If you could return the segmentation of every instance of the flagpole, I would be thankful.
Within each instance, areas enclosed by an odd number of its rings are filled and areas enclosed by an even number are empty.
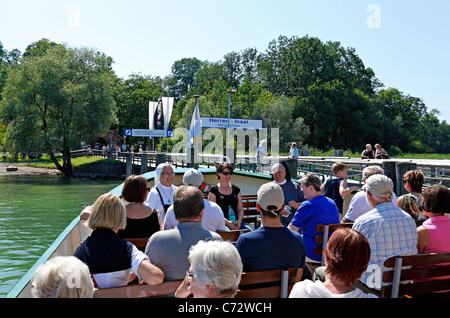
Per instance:
[[[198,169],[198,138],[197,134],[194,134],[194,140],[193,144],[194,148],[194,168]],[[195,107],[197,107],[199,95],[194,95],[195,103]]]

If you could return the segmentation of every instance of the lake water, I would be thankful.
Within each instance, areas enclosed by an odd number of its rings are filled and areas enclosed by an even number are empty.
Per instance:
[[[14,176],[0,176],[0,297],[4,297],[15,284],[32,266],[74,218],[79,215],[83,204],[91,204],[102,194],[108,192],[122,181],[75,179],[68,179],[62,176],[48,175],[16,175]]]

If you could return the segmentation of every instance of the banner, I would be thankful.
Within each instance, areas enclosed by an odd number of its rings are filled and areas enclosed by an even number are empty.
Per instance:
[[[173,97],[162,97],[156,102],[152,102],[154,101],[149,102],[149,130],[168,130],[171,116],[172,115],[174,99]],[[155,112],[157,114],[155,117]],[[163,117],[163,121],[161,120]]]

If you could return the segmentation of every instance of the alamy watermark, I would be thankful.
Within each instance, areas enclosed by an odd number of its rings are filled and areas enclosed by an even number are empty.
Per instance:
[[[236,155],[247,155],[261,161],[261,163],[267,163],[279,155],[279,128],[270,128],[270,145],[268,141],[267,129],[262,129],[258,130],[254,129],[230,129],[229,134],[229,148],[236,149]],[[223,155],[226,147],[223,143],[224,137],[224,130],[217,128],[209,128],[204,130],[198,139],[198,153],[204,155]],[[186,148],[189,143],[188,136],[188,129],[184,128],[178,128],[174,130],[174,139],[178,141],[173,147],[171,154],[175,155],[186,152]],[[270,154],[270,158],[258,154],[258,148],[265,139],[266,143],[264,149],[265,153]],[[194,162],[198,163],[201,158],[194,158]],[[210,141],[203,146],[204,141]],[[234,158],[228,158],[230,161]]]
[[[367,6],[366,11],[366,12],[371,14],[367,17],[366,23],[367,27],[371,29],[377,28],[377,29],[381,28],[381,9],[379,5],[375,4],[371,4]]]
[[[69,29],[77,29],[81,28],[81,7],[77,4],[72,3],[68,5],[66,11],[68,14],[67,21],[66,19],[66,24]]]

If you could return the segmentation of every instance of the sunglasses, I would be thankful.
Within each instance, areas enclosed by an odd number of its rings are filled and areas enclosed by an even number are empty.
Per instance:
[[[222,172],[222,174],[226,176],[234,174],[231,172]]]

